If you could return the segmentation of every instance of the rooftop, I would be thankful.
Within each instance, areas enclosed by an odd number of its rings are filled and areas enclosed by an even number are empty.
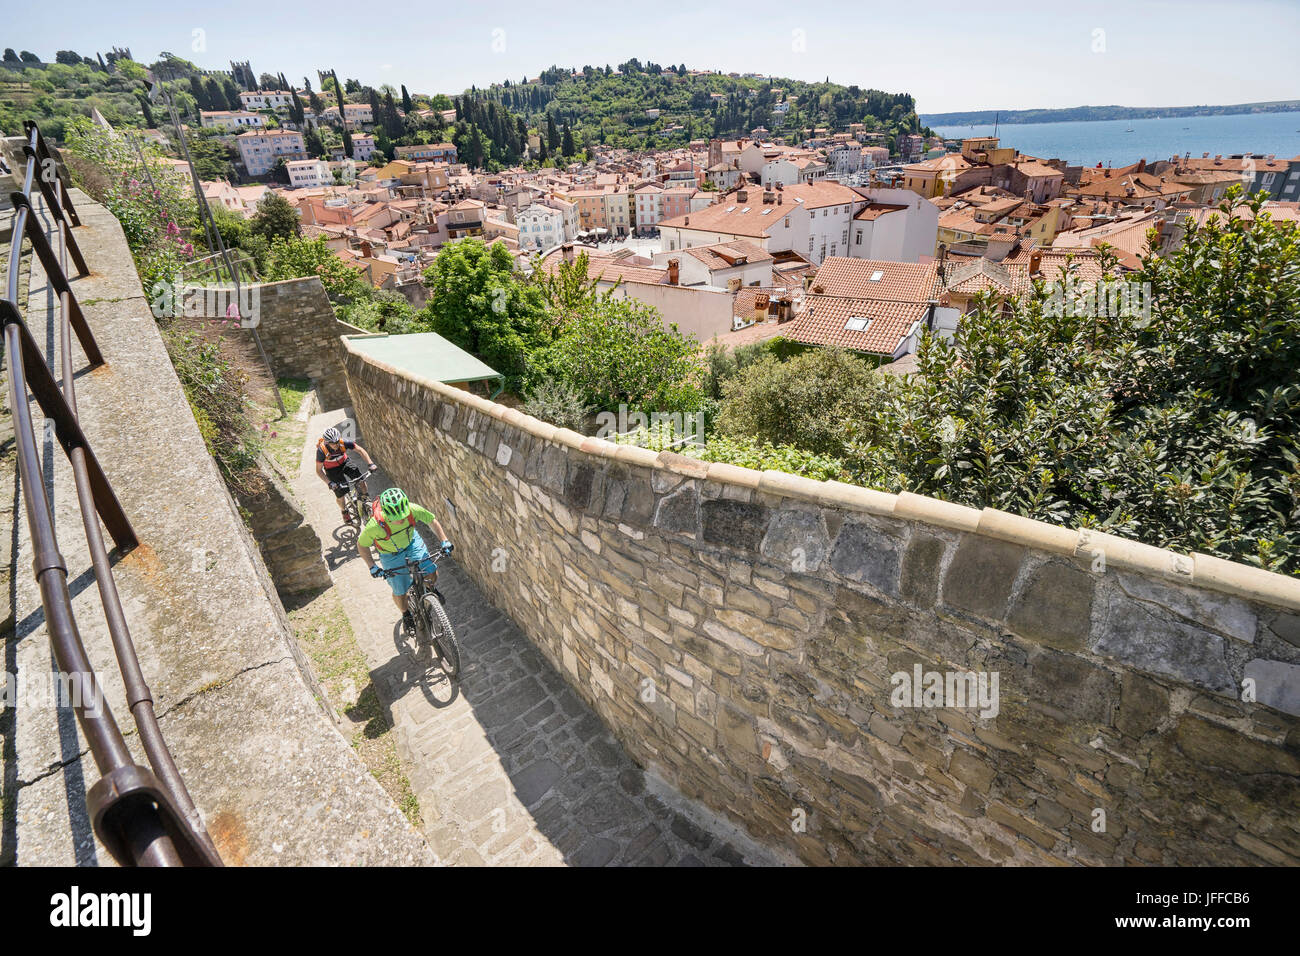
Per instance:
[[[503,378],[500,374],[475,357],[436,333],[429,332],[398,335],[377,334],[346,336],[355,351],[418,377],[445,383],[464,383]]]

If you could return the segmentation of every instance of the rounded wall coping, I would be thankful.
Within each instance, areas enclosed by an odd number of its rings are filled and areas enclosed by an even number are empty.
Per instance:
[[[1300,579],[1204,554],[1187,555],[1091,529],[1070,529],[990,508],[979,510],[909,492],[895,494],[835,481],[820,481],[775,470],[758,471],[724,463],[707,463],[671,452],[658,452],[637,446],[617,444],[550,425],[524,413],[394,367],[348,347],[349,352],[370,365],[494,417],[534,437],[600,458],[694,478],[707,478],[720,483],[840,509],[892,517],[1006,541],[1053,554],[1102,560],[1105,567],[1134,571],[1186,585],[1196,586],[1300,612]]]

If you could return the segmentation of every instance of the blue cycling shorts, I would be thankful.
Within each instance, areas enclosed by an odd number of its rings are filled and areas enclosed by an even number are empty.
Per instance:
[[[432,558],[420,534],[416,531],[413,535],[411,543],[404,549],[393,553],[377,552],[380,566],[389,571],[399,570],[402,572],[386,579],[394,594],[400,596],[405,594],[412,584],[412,578],[405,566],[407,561],[418,562],[423,574],[428,575],[436,571],[436,564]]]

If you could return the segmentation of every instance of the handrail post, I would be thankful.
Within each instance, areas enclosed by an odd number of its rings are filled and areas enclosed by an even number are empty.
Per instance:
[[[104,360],[70,284],[55,254],[36,219],[29,198],[21,192],[12,192],[11,200],[16,210],[22,211],[22,207],[26,207],[25,231],[51,284],[59,294],[68,293],[71,299],[70,320],[90,363],[94,366],[102,365]]]
[[[47,145],[36,123],[32,120],[26,120],[23,125],[28,134],[29,144],[37,151],[41,160],[50,159],[56,163],[56,168],[61,165]],[[62,176],[58,176],[60,187],[59,192],[60,204],[67,213],[73,226],[81,226],[82,224],[73,204],[69,192]]]
[[[15,304],[7,300],[0,300],[0,326],[17,325],[19,332],[20,357],[27,374],[26,384],[45,416],[54,422],[55,436],[69,458],[73,448],[81,448],[84,452],[96,509],[117,546],[124,551],[134,548],[139,542],[131,525],[78,422],[76,416],[68,406]]]

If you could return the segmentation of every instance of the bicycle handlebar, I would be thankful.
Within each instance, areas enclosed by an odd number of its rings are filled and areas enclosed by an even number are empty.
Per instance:
[[[377,564],[373,566],[380,570],[380,577],[387,578],[414,571],[419,571],[419,566],[420,562],[406,559],[404,568],[400,570],[396,569],[388,570]],[[434,550],[430,555],[431,559],[434,555],[440,555],[444,557],[449,556],[450,551],[441,547]]]

